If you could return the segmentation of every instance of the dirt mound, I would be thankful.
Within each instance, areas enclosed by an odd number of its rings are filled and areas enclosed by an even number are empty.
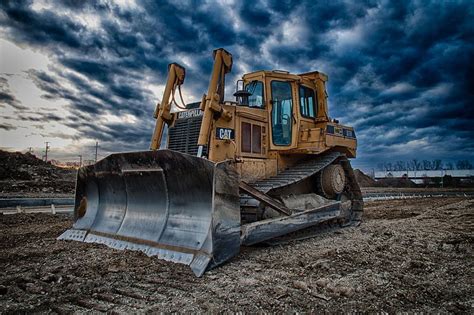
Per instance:
[[[403,188],[414,188],[418,187],[417,184],[412,181],[407,177],[398,178],[392,177],[383,178],[376,180],[367,175],[360,170],[355,168],[354,173],[361,188],[362,187],[380,187]]]
[[[29,153],[24,154],[20,152],[9,152],[0,150],[0,180],[10,179],[25,180],[34,180],[35,178],[46,177],[59,178],[60,176],[61,169],[54,166],[39,159],[35,156]]]
[[[46,193],[50,192],[61,193],[72,193],[74,190],[75,174],[76,170],[63,169],[42,161],[35,156],[29,153],[24,154],[20,152],[9,152],[0,150],[0,194],[3,195],[10,193],[22,193],[41,192]]]
[[[378,187],[386,187],[405,188],[413,188],[417,187],[417,184],[412,181],[408,178],[404,177],[400,178],[382,178],[377,180],[375,186]]]
[[[353,170],[357,180],[357,181],[361,187],[372,187],[376,186],[376,181],[369,176],[365,174],[360,170],[358,169]]]

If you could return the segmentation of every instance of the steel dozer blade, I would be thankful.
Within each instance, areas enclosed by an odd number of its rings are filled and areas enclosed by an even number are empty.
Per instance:
[[[161,259],[189,265],[197,276],[201,276],[205,271],[226,261],[239,252],[240,236],[239,177],[230,161],[214,163],[205,159],[168,150],[160,150],[114,154],[91,166],[82,167],[79,171],[77,179],[74,214],[75,220],[73,227],[62,234],[58,239],[100,243],[116,249],[140,250],[151,256],[157,256]]]

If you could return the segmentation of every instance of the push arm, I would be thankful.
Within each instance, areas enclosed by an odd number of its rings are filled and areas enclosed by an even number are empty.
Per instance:
[[[162,137],[163,131],[164,123],[171,124],[173,120],[173,116],[170,111],[171,111],[171,106],[170,97],[177,87],[184,83],[185,75],[185,68],[176,63],[171,63],[168,68],[168,79],[165,88],[161,104],[158,103],[155,110],[154,117],[157,119],[151,142],[150,149],[155,150],[159,149]]]
[[[202,152],[203,146],[208,145],[209,134],[212,127],[212,123],[213,119],[216,115],[225,119],[231,119],[231,113],[227,111],[220,105],[223,101],[224,95],[225,75],[231,71],[232,65],[232,55],[222,48],[221,48],[214,51],[214,64],[211,76],[207,95],[204,95],[200,107],[203,112],[203,117],[198,140],[198,156],[201,156]]]

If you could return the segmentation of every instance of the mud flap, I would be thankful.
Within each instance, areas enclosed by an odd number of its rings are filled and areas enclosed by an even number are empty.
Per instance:
[[[197,276],[201,276],[205,271],[226,261],[238,253],[240,245],[239,177],[231,161],[214,163],[205,159],[168,150],[114,154],[91,166],[84,167],[79,170],[77,179],[73,228],[63,233],[58,239],[72,240],[104,244],[112,248],[121,249],[140,250],[151,256],[178,263],[189,265]]]

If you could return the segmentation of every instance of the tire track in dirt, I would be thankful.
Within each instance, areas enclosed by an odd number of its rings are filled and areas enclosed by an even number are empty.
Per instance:
[[[37,214],[20,214],[0,216],[0,264],[0,307],[5,313],[35,311],[56,313],[89,312],[135,313],[140,312],[216,312],[220,311],[331,312],[363,311],[368,312],[472,312],[473,299],[472,280],[473,261],[472,257],[474,200],[463,198],[437,198],[366,202],[366,218],[361,226],[323,233],[313,238],[272,247],[257,247],[243,248],[240,254],[230,262],[205,274],[202,278],[196,278],[187,267],[162,261],[139,252],[113,250],[102,245],[60,241],[54,238],[71,225],[70,219],[65,215]]]

